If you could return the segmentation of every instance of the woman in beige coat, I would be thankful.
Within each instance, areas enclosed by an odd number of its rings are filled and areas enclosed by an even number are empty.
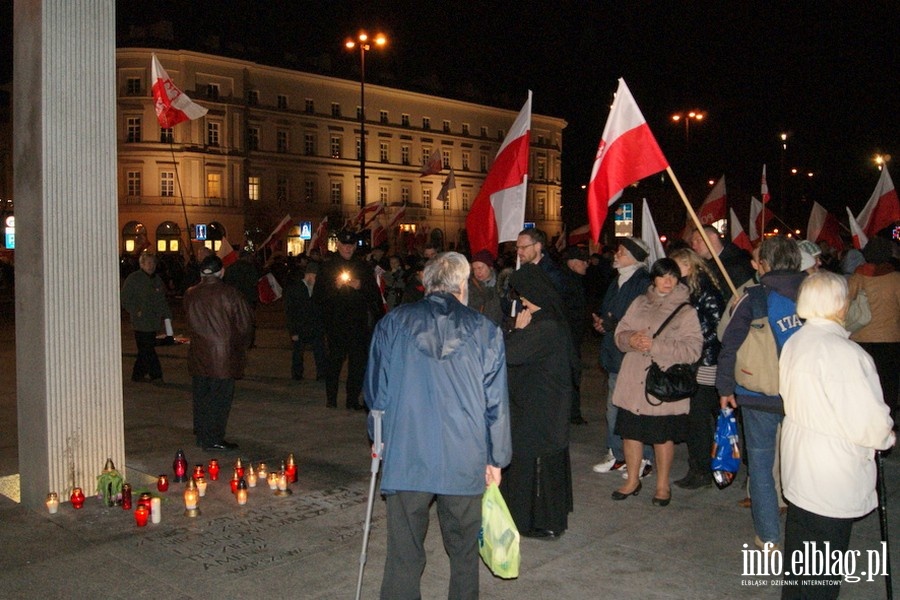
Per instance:
[[[643,444],[654,445],[657,474],[656,492],[652,501],[654,505],[667,506],[671,499],[669,476],[674,455],[674,442],[685,439],[688,424],[689,398],[672,402],[660,402],[652,396],[648,398],[645,393],[646,372],[653,360],[664,370],[677,363],[694,363],[700,358],[703,341],[697,311],[690,305],[688,288],[679,282],[680,268],[672,259],[664,258],[655,262],[650,272],[653,283],[645,294],[636,298],[616,328],[615,339],[617,347],[625,353],[612,403],[619,408],[615,432],[622,437],[628,477],[624,485],[612,493],[613,500],[623,500],[641,492],[640,467]],[[677,314],[656,338],[652,337],[658,328],[678,308]]]

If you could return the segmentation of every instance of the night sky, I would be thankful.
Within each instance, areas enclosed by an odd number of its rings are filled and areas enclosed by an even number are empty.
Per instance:
[[[175,42],[153,44],[196,50],[354,79],[358,77],[358,54],[346,52],[341,42],[360,28],[389,35],[390,46],[367,59],[367,81],[518,110],[533,89],[533,112],[564,118],[568,123],[563,136],[563,197],[571,227],[583,223],[583,184],[587,182],[618,77],[624,77],[670,163],[696,205],[707,192],[706,181],[725,174],[731,201],[745,219],[750,193],[758,196],[761,168],[765,162],[775,209],[803,228],[813,199],[843,218],[845,203],[858,213],[873,190],[879,175],[872,160],[876,151],[896,156],[890,171],[895,178],[900,157],[900,101],[900,2],[685,2],[529,1],[458,2],[254,1],[117,1],[118,44],[150,45],[149,41],[124,41],[134,27],[169,19],[174,26]],[[709,113],[705,121],[692,126],[687,146],[683,128],[670,120],[672,113],[697,108]],[[781,131],[790,133],[783,169],[799,168],[803,176],[782,175]],[[9,31],[5,31],[0,81],[9,80]],[[677,211],[671,184],[658,187],[661,205]],[[9,0],[3,1],[0,28],[10,29]]]

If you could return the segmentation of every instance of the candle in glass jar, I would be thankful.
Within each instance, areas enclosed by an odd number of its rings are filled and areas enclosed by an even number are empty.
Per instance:
[[[243,478],[244,476],[245,471],[241,458],[237,458],[234,468],[238,475],[238,478]]]
[[[201,477],[201,478],[195,480],[198,491],[200,497],[204,497],[206,493],[207,487],[207,482],[205,478]]]
[[[233,494],[237,492],[238,483],[240,480],[237,469],[234,469],[233,476],[230,481],[231,491]]]
[[[141,493],[137,502],[137,506],[143,506],[149,510],[151,507],[151,503],[152,495],[148,492]]]
[[[169,482],[167,474],[160,474],[157,481],[157,487],[158,491],[162,492],[166,492],[169,487]]]
[[[84,506],[85,497],[83,492],[81,488],[75,487],[70,497],[70,501],[74,509],[80,509]]]
[[[246,478],[247,485],[252,488],[256,487],[258,478],[251,465],[248,471]]]
[[[146,526],[149,518],[150,512],[145,506],[139,505],[135,510],[135,520],[138,527],[142,527]]]
[[[218,461],[215,459],[210,459],[208,465],[207,470],[209,474],[210,480],[217,481],[220,468]]]
[[[122,508],[125,510],[131,510],[132,506],[132,487],[129,483],[124,483],[122,489]]]
[[[157,524],[161,522],[161,499],[158,497],[153,497],[151,500],[151,507],[150,509],[151,521],[153,524]]]
[[[277,483],[277,487],[279,491],[285,491],[288,486],[288,477],[286,473],[282,471],[278,477]]]
[[[192,477],[196,480],[197,479],[204,476],[205,475],[203,465],[197,464],[199,465],[195,465]]]
[[[258,478],[262,480],[267,480],[268,474],[267,466],[264,462],[260,462],[257,471]]]
[[[237,501],[239,505],[244,505],[247,503],[248,495],[247,482],[243,479],[241,479],[238,484],[236,495]]]
[[[267,481],[270,489],[274,490],[278,488],[278,474],[273,472],[268,474]]]
[[[291,452],[288,456],[285,470],[287,474],[289,483],[295,483],[298,481],[297,466],[294,457]]]
[[[47,497],[45,503],[47,507],[49,514],[55,514],[58,512],[59,504],[59,500],[57,492],[50,492]]]

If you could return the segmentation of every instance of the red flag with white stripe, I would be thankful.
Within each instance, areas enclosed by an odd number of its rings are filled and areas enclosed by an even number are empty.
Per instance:
[[[709,225],[726,218],[726,208],[727,196],[726,191],[725,176],[723,175],[716,183],[707,196],[702,205],[698,208],[697,213],[698,218],[703,225]]]
[[[568,233],[567,240],[567,245],[571,246],[586,243],[590,240],[590,224],[588,223],[574,229]]]
[[[807,229],[807,239],[814,242],[825,241],[832,247],[838,250],[844,249],[844,243],[840,235],[839,224],[838,220],[821,205],[814,201],[812,210],[809,217]]]
[[[850,211],[849,207],[846,207],[848,215],[853,244],[854,248],[861,250],[868,244],[868,238],[862,228]]]
[[[749,252],[752,251],[752,245],[749,237],[742,227],[733,208],[729,209],[731,237],[733,243],[737,246]]]
[[[886,166],[883,166],[877,185],[872,195],[863,209],[856,219],[863,232],[869,237],[875,236],[878,232],[896,223],[900,218],[900,204],[897,193]]]
[[[227,239],[223,237],[221,241],[220,246],[216,254],[222,261],[224,267],[228,267],[239,259],[239,252],[233,248]]]
[[[624,80],[620,78],[614,102],[602,134],[594,162],[587,195],[587,207],[592,241],[598,241],[601,229],[606,218],[609,207],[619,199],[625,187],[668,167],[668,163],[656,141]]]
[[[281,240],[293,224],[292,220],[290,215],[286,215],[279,223],[273,231],[259,247],[263,249],[274,245]]]
[[[366,224],[379,215],[384,213],[385,208],[383,202],[378,202],[364,206],[359,212],[354,219],[354,223],[358,226]]]
[[[151,86],[155,109],[160,127],[165,128],[170,128],[179,123],[184,121],[197,119],[207,114],[208,110],[194,102],[176,86],[153,52],[151,62]]]
[[[327,237],[328,217],[326,216],[320,223],[314,233],[310,241],[309,248],[310,246],[310,251],[319,247],[321,253],[327,249]]]
[[[523,227],[529,158],[532,94],[529,89],[527,101],[519,113],[498,152],[466,219],[466,227],[471,254],[485,249],[496,258],[499,242],[515,240]]]

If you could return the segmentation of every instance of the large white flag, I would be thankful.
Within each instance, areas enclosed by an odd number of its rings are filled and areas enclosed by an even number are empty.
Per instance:
[[[649,249],[649,257],[648,261],[651,265],[657,260],[665,257],[665,251],[660,241],[658,232],[650,212],[649,204],[644,197],[642,212],[642,233],[641,238],[647,245]]]

